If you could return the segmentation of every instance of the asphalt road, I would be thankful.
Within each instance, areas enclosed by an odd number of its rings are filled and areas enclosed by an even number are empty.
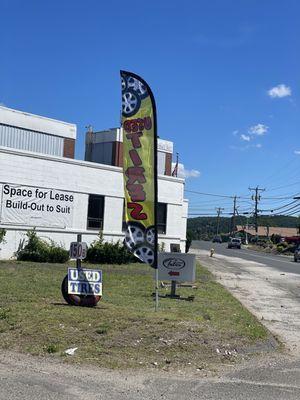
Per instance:
[[[238,249],[228,249],[226,243],[219,244],[206,241],[193,241],[192,247],[196,249],[200,249],[209,251],[212,248],[214,248],[216,254],[219,254],[231,257],[235,257],[250,261],[266,264],[268,266],[278,270],[278,271],[286,273],[300,274],[300,263],[296,263],[293,261],[293,257],[289,256],[272,255],[265,253],[260,253],[256,251],[250,250],[246,248]]]
[[[286,359],[280,360],[274,358],[261,359],[253,364],[247,364],[237,370],[234,366],[228,366],[228,370],[210,377],[203,376],[202,372],[184,377],[180,371],[174,371],[170,373],[150,371],[112,371],[82,366],[70,365],[54,360],[2,352],[0,356],[0,400],[75,400],[79,399],[102,400],[186,400],[300,400],[300,362]]]

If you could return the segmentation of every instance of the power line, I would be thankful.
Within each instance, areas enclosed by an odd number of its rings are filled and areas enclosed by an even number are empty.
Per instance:
[[[200,192],[196,191],[185,190],[185,192],[190,193],[202,195],[209,196],[225,198],[233,198],[233,196],[225,195],[216,194]]]
[[[266,185],[274,181],[279,182],[283,179],[285,179],[283,175],[281,174],[287,175],[286,171],[288,174],[289,178],[291,175],[290,171],[293,172],[295,171],[295,167],[292,168],[292,171],[289,167],[296,162],[297,165],[299,165],[299,157],[294,156],[293,158],[289,158],[288,162],[284,164],[279,166],[279,168],[271,173],[266,179],[261,182],[261,184]],[[279,179],[277,178],[280,177]]]
[[[262,199],[267,200],[288,200],[293,198],[293,195],[292,195],[288,197],[265,197]]]
[[[274,212],[272,211],[277,210],[288,207],[289,205],[297,203],[300,204],[296,201],[298,200],[294,200],[294,201],[284,205],[280,207],[269,209],[260,210],[263,212],[269,211],[270,212]]]
[[[294,206],[282,211],[279,213],[271,214],[274,215],[283,215],[281,214],[292,210],[296,208],[299,208],[299,202],[298,204]]]
[[[300,214],[300,207],[299,209],[291,213],[285,215],[289,216],[292,216],[296,214]]]
[[[269,189],[268,188],[268,192],[284,188],[292,186],[299,185],[300,183],[299,181],[291,184],[290,184],[277,187]]]

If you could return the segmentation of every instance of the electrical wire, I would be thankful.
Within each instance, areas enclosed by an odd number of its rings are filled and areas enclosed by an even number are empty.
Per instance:
[[[291,210],[296,209],[294,208],[299,208],[299,204],[298,204],[294,206],[285,210],[284,210],[279,213],[272,213],[272,215],[282,215],[282,213],[285,213],[290,211]]]
[[[277,187],[269,189],[268,188],[268,192],[284,188],[293,186],[298,185],[300,184],[300,181],[290,184]]]
[[[265,209],[261,211],[265,212],[268,211],[273,212],[274,210],[278,210],[284,208],[285,208],[292,204],[298,203],[297,205],[299,205],[299,203],[297,200],[294,200],[294,201],[284,205],[280,207],[269,209]]]
[[[234,196],[224,195],[208,193],[200,192],[195,191],[185,190],[185,192],[190,193],[201,195],[208,196],[224,198],[234,198]]]

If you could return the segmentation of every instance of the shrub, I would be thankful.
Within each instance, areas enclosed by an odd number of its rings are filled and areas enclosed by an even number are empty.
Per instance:
[[[190,231],[187,231],[186,238],[186,245],[185,252],[188,253],[190,247],[192,242],[192,235]]]
[[[38,237],[34,227],[34,229],[27,231],[26,235],[27,237],[27,243],[16,252],[17,260],[20,261],[44,262],[55,263],[65,263],[69,258],[69,252],[60,246],[59,246],[52,241],[50,244]]]
[[[93,263],[108,264],[126,264],[132,262],[137,262],[137,260],[119,241],[115,243],[109,242],[104,242],[102,235],[100,232],[98,240],[94,241],[88,249],[87,252],[87,256],[85,260],[87,262]]]
[[[229,237],[231,237],[227,234],[223,234],[219,235],[221,236],[222,243],[225,243],[229,242]]]
[[[158,243],[158,252],[165,252],[165,247],[166,249],[165,242],[160,242],[162,243]]]
[[[48,262],[53,263],[66,263],[69,259],[69,252],[60,246],[54,245],[55,246],[51,246],[49,250],[49,255]]]
[[[3,243],[5,243],[5,239],[6,231],[5,229],[0,229],[0,244]]]
[[[285,253],[294,253],[297,247],[297,245],[293,244],[289,244],[288,246],[283,248],[282,252]]]
[[[3,243],[5,243],[5,239],[6,231],[5,229],[0,229],[0,244]],[[1,251],[1,247],[0,249]]]
[[[275,244],[279,244],[281,241],[281,236],[277,234],[272,234],[271,237],[271,241]]]
[[[277,245],[277,251],[281,253],[283,251],[284,247],[281,245]]]

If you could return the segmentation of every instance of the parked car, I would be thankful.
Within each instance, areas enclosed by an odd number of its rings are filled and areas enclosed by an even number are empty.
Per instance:
[[[221,243],[222,243],[222,240],[220,236],[215,236],[212,241],[212,242]]]
[[[294,254],[294,261],[297,262],[298,262],[298,261],[300,258],[300,246],[298,246],[295,251]]]
[[[228,243],[228,248],[236,248],[241,249],[241,239],[239,238],[230,238],[229,242]]]

